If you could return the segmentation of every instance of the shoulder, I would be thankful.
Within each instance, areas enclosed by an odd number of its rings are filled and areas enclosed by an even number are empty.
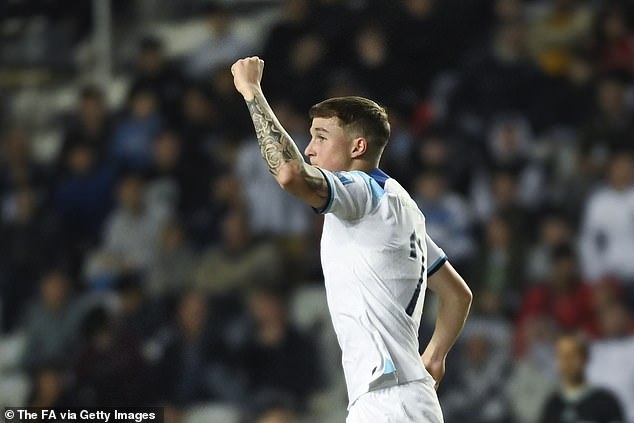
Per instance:
[[[608,389],[601,387],[592,387],[590,392],[588,396],[588,400],[593,402],[597,406],[604,405],[612,407],[619,406],[620,404],[617,398],[613,392]]]
[[[373,196],[378,198],[382,197],[385,191],[385,181],[375,175],[366,173],[362,171],[352,171],[346,172],[356,178],[357,181],[362,182],[368,187]]]

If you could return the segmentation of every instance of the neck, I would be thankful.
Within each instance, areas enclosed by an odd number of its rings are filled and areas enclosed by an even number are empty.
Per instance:
[[[368,173],[377,168],[379,165],[378,161],[359,159],[352,161],[350,168],[348,170],[352,171],[355,170],[362,171]]]
[[[583,377],[579,378],[578,378],[566,380],[563,381],[563,387],[565,391],[572,393],[582,390],[586,385],[585,379]]]

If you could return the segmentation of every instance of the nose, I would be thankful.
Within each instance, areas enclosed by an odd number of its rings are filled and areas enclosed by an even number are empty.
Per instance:
[[[304,153],[304,155],[310,158],[310,157],[314,156],[313,142],[312,139],[311,140],[307,146],[306,147]]]

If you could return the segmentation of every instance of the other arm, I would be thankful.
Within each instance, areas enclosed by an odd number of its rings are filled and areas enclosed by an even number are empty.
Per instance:
[[[439,305],[435,328],[431,340],[422,355],[422,359],[425,366],[435,380],[437,389],[445,371],[445,359],[450,349],[455,342],[465,323],[470,307],[472,299],[472,293],[466,283],[449,262],[445,262],[428,280],[428,287],[439,296]]]
[[[236,89],[243,95],[254,124],[256,133],[262,156],[272,174],[283,189],[298,197],[313,207],[320,209],[324,207],[328,201],[329,191],[327,181],[321,172],[315,167],[310,165],[305,162],[300,151],[289,135],[279,122],[263,94],[260,83],[262,77],[264,62],[257,57],[250,57],[236,61],[231,68]]]

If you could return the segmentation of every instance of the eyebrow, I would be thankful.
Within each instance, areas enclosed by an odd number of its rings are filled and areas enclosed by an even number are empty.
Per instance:
[[[329,131],[327,129],[319,127],[313,128],[314,131],[319,131],[329,133]]]

